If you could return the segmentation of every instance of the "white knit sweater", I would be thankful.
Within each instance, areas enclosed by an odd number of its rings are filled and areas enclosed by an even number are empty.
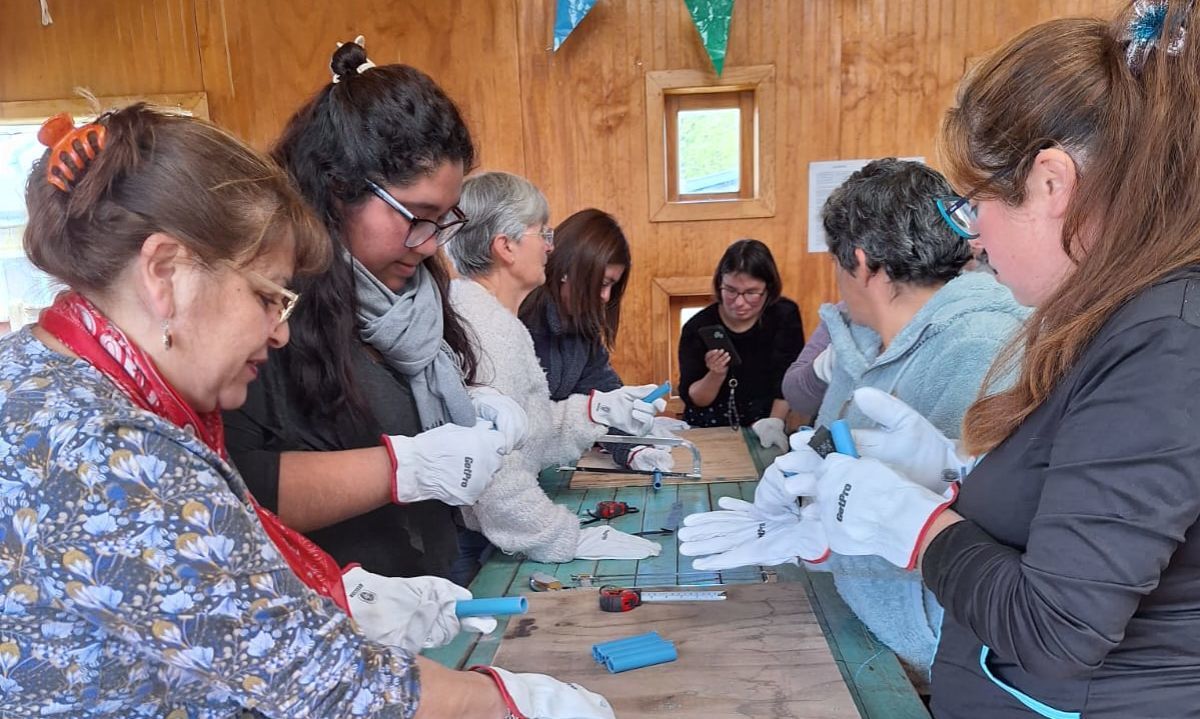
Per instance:
[[[544,467],[577,460],[608,429],[588,419],[587,395],[573,395],[557,403],[550,399],[547,381],[526,327],[485,288],[472,280],[457,279],[451,283],[450,302],[474,333],[479,359],[476,383],[489,386],[517,401],[528,415],[529,436],[522,448],[509,454],[473,508],[464,508],[464,516],[469,526],[477,526],[489,540],[507,553],[523,552],[537,562],[562,562],[574,558],[580,530],[578,517],[564,507],[554,504],[538,485],[538,474]]]

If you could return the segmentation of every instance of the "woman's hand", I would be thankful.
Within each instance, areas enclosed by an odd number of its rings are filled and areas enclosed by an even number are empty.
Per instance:
[[[496,620],[490,617],[476,617],[459,620],[455,612],[456,602],[472,599],[471,592],[444,579],[430,576],[406,578],[384,577],[354,566],[342,576],[349,605],[348,610],[363,635],[374,641],[416,653],[422,649],[445,645],[463,629],[487,634],[496,628]]]
[[[563,682],[547,675],[528,673],[517,674],[495,667],[477,666],[470,669],[483,673],[492,678],[506,706],[509,716],[531,719],[615,719],[615,714],[605,698],[576,684]]]
[[[724,350],[717,349],[707,351],[704,356],[706,367],[710,373],[723,376],[727,373],[730,362],[730,356],[728,352]]]

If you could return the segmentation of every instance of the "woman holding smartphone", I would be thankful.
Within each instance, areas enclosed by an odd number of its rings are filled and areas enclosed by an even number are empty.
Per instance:
[[[684,420],[694,427],[752,427],[764,447],[773,445],[786,452],[787,440],[784,421],[788,407],[781,390],[782,376],[804,347],[804,335],[798,307],[794,301],[781,296],[781,278],[770,250],[759,240],[743,239],[732,244],[723,255],[712,280],[716,301],[692,317],[683,327],[679,345],[680,393],[685,405]]]

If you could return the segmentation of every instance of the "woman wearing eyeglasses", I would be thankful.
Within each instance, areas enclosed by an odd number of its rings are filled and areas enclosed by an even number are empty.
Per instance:
[[[869,163],[833,191],[821,211],[842,305],[825,304],[819,312],[831,338],[833,361],[815,425],[826,426],[841,418],[854,428],[872,428],[876,425],[851,403],[856,388],[874,387],[908,403],[950,437],[958,437],[964,413],[979,393],[987,371],[1004,345],[1016,334],[1028,314],[989,273],[963,272],[973,255],[967,241],[940,214],[937,203],[952,191],[944,177],[922,163],[886,158]],[[942,610],[916,574],[899,570],[881,558],[833,556],[820,567],[832,572],[839,593],[866,626],[895,652],[921,691],[926,692],[942,619]],[[811,453],[792,453],[780,457],[765,473],[756,490],[753,507],[738,503],[747,527],[770,519],[764,530],[770,536],[787,527],[800,510],[785,486],[791,474],[812,470]],[[695,560],[698,570],[781,561],[776,547],[774,556],[738,553]],[[692,543],[712,529],[680,529],[680,538]],[[806,443],[812,432],[800,432],[791,439],[796,446]],[[687,542],[680,551],[695,553]]]
[[[685,405],[684,420],[694,427],[732,426],[753,428],[763,447],[774,446],[786,451],[788,442],[784,427],[788,408],[781,389],[784,374],[803,348],[804,338],[798,306],[791,300],[781,296],[782,281],[769,247],[757,240],[745,239],[733,243],[725,252],[714,273],[713,286],[717,301],[700,311],[683,326],[679,343],[680,395]],[[736,357],[727,350],[733,347]]]
[[[406,65],[371,66],[360,42],[341,44],[330,63],[335,77],[292,117],[273,152],[328,230],[334,259],[326,270],[297,284],[306,300],[291,319],[292,343],[272,355],[243,408],[226,415],[231,455],[259,501],[345,564],[355,563],[384,576],[448,576],[457,551],[456,506],[472,504],[525,431],[521,408],[503,396],[468,391],[476,370],[476,357],[459,316],[444,302],[449,276],[438,250],[453,228],[467,221],[457,206],[464,173],[474,161],[474,145],[455,105],[428,76]]]
[[[548,226],[548,206],[542,193],[524,178],[501,172],[488,172],[469,178],[463,188],[462,207],[475,221],[459,230],[448,250],[462,278],[452,282],[451,298],[453,306],[467,322],[478,342],[481,381],[519,400],[529,419],[529,437],[524,447],[509,454],[493,482],[464,516],[470,525],[507,553],[524,552],[536,561],[561,562],[573,559],[640,559],[661,553],[659,544],[603,526],[580,528],[578,515],[552,502],[537,483],[538,473],[545,467],[574,461],[611,427],[630,434],[644,434],[666,402],[660,399],[651,404],[640,400],[656,387],[651,385],[572,394],[553,402],[530,335],[517,316],[522,302],[534,289],[545,284],[547,261],[555,236]]]
[[[1015,368],[1016,382],[979,400],[966,413],[960,447],[899,400],[865,388],[854,396],[859,409],[881,423],[881,430],[856,437],[861,459],[832,454],[793,489],[816,500],[810,514],[797,522],[795,551],[880,556],[901,568],[918,569],[946,612],[932,676],[935,717],[982,719],[1041,716],[1056,719],[1179,718],[1195,716],[1200,700],[1200,438],[1195,414],[1200,378],[1200,207],[1198,109],[1200,105],[1200,7],[1192,1],[1135,1],[1110,21],[1076,17],[1038,24],[973,66],[944,121],[942,140],[948,170],[968,202],[944,202],[965,235],[977,235],[997,276],[1020,302],[1036,308],[1012,347],[1022,351],[1017,365],[997,364],[993,379]],[[964,467],[970,471],[960,485],[943,481]]]
[[[28,222],[24,242],[31,261],[69,286],[34,324],[0,341],[0,564],[4,572],[4,610],[0,614],[0,716],[142,717],[347,716],[492,719],[510,716],[612,719],[603,697],[539,674],[514,674],[489,666],[478,673],[449,671],[393,641],[415,626],[421,642],[441,608],[461,597],[446,580],[427,581],[413,606],[398,605],[388,587],[411,586],[418,580],[372,577],[359,568],[343,576],[338,564],[259,505],[227,460],[220,410],[239,407],[270,351],[289,341],[288,319],[299,298],[285,286],[329,262],[329,240],[279,168],[208,123],[135,104],[76,129],[66,115],[50,119],[38,135],[51,148],[35,165],[27,185]],[[365,583],[376,593],[373,603],[354,596]]]

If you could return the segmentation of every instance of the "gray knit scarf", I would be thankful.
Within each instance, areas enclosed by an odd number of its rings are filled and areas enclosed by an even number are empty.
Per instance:
[[[351,258],[353,266],[357,301],[356,314],[361,326],[360,338],[381,353],[387,365],[407,377],[414,397],[423,431],[450,422],[464,426],[474,426],[475,409],[466,389],[459,365],[443,334],[442,296],[434,280],[423,262],[399,294],[395,294],[355,259]]]

